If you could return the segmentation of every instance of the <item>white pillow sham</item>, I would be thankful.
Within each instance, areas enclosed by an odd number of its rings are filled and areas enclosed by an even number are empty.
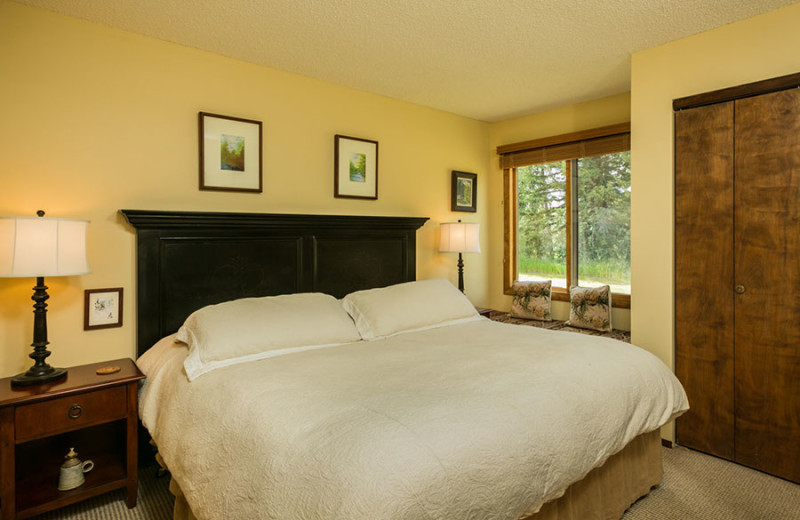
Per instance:
[[[399,333],[427,328],[456,320],[471,319],[479,317],[475,308],[467,298],[447,280],[439,278],[399,284],[383,288],[358,291],[345,296],[342,303],[345,309],[352,317],[361,336],[365,340],[376,339]]]
[[[273,356],[286,349],[305,349],[360,341],[360,337],[351,319],[334,297],[320,293],[300,293],[269,297],[241,299],[205,307],[190,315],[176,335],[176,340],[189,345],[189,353],[184,363],[185,370],[190,381],[216,368]]]

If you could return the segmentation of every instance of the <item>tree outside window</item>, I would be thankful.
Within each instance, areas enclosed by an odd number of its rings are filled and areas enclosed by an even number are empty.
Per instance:
[[[572,285],[591,286],[610,284],[614,293],[630,294],[630,151],[566,161],[525,166],[516,169],[517,187],[517,218],[518,280],[552,279],[555,287],[568,288],[567,252],[570,248],[567,238],[567,200],[571,195],[578,204],[571,223],[576,241],[571,252],[572,258],[577,260],[577,279]],[[569,194],[567,187],[568,170],[574,171]]]

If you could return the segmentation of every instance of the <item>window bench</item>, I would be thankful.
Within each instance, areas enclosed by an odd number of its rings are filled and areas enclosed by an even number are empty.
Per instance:
[[[566,324],[566,322],[557,320],[549,321],[545,321],[533,320],[511,317],[510,313],[498,311],[492,311],[485,315],[494,321],[511,324],[532,326],[552,330],[575,332],[590,335],[607,337],[625,342],[630,343],[630,331],[615,329],[609,332],[604,332],[593,330],[572,327]]]

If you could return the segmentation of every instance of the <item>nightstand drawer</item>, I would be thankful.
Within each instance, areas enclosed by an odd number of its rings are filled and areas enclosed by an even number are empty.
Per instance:
[[[16,439],[18,443],[24,441],[47,436],[125,417],[127,412],[126,385],[83,393],[33,404],[18,406],[15,411]]]

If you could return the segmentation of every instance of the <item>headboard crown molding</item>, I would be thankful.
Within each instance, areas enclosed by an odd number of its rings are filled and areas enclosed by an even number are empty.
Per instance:
[[[425,217],[356,216],[346,215],[289,214],[214,212],[168,211],[123,209],[119,210],[136,230],[191,227],[218,228],[255,228],[306,229],[310,228],[321,229],[420,229],[429,218]]]

